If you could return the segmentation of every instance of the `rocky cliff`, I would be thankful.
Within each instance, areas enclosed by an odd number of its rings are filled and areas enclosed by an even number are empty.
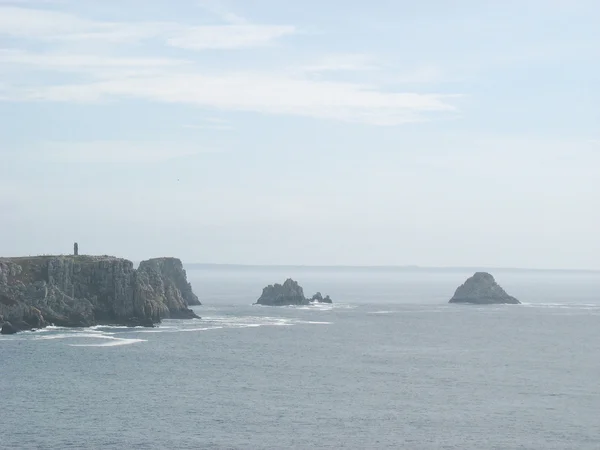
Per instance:
[[[486,272],[476,272],[473,276],[466,280],[465,283],[457,288],[454,295],[449,302],[450,303],[496,304],[520,304],[519,300],[507,294],[502,287],[497,284],[493,276]]]
[[[187,305],[200,304],[188,282],[180,260],[173,258],[160,258],[142,262],[136,271],[129,260],[108,256],[39,256],[16,258],[0,258],[0,323],[10,322],[13,328],[19,330],[38,328],[51,324],[62,326],[90,326],[96,324],[151,325],[165,318],[187,318],[198,317]]]
[[[287,279],[283,284],[270,285],[264,288],[261,297],[257,300],[256,304],[273,306],[296,305],[306,305],[312,302],[333,303],[328,295],[324,299],[320,293],[315,294],[311,299],[305,298],[303,288],[295,281],[291,279]]]

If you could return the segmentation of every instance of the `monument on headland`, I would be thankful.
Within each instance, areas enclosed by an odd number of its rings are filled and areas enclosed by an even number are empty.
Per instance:
[[[76,241],[74,244],[74,256],[78,256],[78,244]]]

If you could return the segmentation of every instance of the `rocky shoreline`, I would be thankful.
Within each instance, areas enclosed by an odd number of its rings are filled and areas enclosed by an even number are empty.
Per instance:
[[[181,260],[174,258],[157,258],[144,261],[135,270],[132,262],[126,259],[109,256],[71,255],[67,256],[45,256],[0,258],[0,325],[4,334],[36,329],[51,325],[70,327],[84,327],[102,324],[134,326],[153,326],[166,318],[190,319],[199,317],[188,306],[201,305],[189,283]]]

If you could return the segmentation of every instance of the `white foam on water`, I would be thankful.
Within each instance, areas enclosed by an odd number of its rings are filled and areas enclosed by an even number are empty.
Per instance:
[[[328,325],[332,324],[332,322],[322,321],[299,321],[296,323],[307,324],[317,324]]]
[[[117,339],[110,335],[90,333],[75,332],[73,333],[65,333],[50,335],[39,336],[34,339],[39,340],[51,340],[57,339],[80,338],[86,338],[109,339]]]
[[[142,329],[140,330],[136,330],[136,333],[164,333],[175,332],[179,331],[180,327],[172,326],[165,326],[161,325],[154,328],[142,327]]]
[[[111,347],[129,345],[148,341],[143,339],[129,339],[115,338],[115,340],[110,342],[106,342],[101,344],[68,344],[69,346],[74,347]]]
[[[54,325],[50,325],[43,328],[36,329],[35,332],[36,334],[39,333],[51,332],[59,330],[68,330],[68,328],[55,326]]]
[[[183,328],[177,331],[185,332],[202,331],[214,330],[219,329],[225,328],[221,326],[217,326],[216,327],[212,327],[192,328]]]
[[[523,303],[520,305],[516,305],[518,306],[534,308],[564,309],[585,310],[600,310],[600,304],[580,304],[558,303]]]
[[[305,305],[297,306],[293,305],[287,306],[289,308],[301,310],[312,310],[329,311],[334,309],[333,304],[313,303],[309,305]]]

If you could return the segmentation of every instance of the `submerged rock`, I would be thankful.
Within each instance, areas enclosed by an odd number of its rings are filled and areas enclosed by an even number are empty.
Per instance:
[[[520,301],[506,293],[502,287],[497,284],[493,276],[486,272],[476,272],[473,276],[466,280],[465,283],[457,288],[454,295],[448,303],[494,304],[520,304]]]
[[[283,284],[270,285],[264,288],[261,297],[257,300],[256,304],[274,306],[297,305],[306,305],[312,302],[319,302],[332,303],[331,299],[327,295],[324,299],[319,291],[311,299],[307,299],[304,295],[303,288],[295,281],[291,279],[287,279]]]
[[[142,262],[137,271],[130,260],[108,256],[66,256],[47,256],[12,258],[0,258],[0,316],[18,329],[31,329],[44,327],[48,324],[70,327],[84,327],[100,324],[109,324],[135,326],[151,326],[165,318],[187,318],[198,317],[188,306],[201,303],[193,293],[180,260],[175,258],[158,258]]]

